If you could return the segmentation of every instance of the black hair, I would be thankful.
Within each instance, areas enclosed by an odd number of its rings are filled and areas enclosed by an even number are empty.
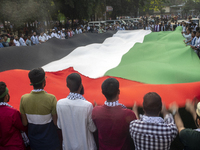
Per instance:
[[[196,32],[200,33],[200,29],[199,31]]]
[[[36,69],[32,69],[29,73],[28,75],[30,80],[30,81],[32,84],[35,90],[36,89],[42,88],[42,86],[43,82],[41,81],[45,81],[45,73],[43,69],[41,68],[34,68]]]
[[[196,31],[199,31],[199,27],[196,27]]]
[[[188,30],[191,34],[192,29],[190,28],[188,28]]]
[[[143,108],[146,114],[152,116],[157,116],[161,110],[162,108],[162,102],[161,98],[157,93],[153,92],[150,92],[146,94],[143,99]]]
[[[196,31],[192,31],[192,34],[193,32],[196,36]]]
[[[66,80],[67,84],[67,87],[69,88],[70,92],[77,92],[82,82],[80,75],[77,73],[73,73],[69,75],[68,76]]]
[[[4,82],[0,82],[0,95],[1,95],[6,91],[6,87],[7,87],[5,83]],[[0,98],[0,102],[3,102],[6,95],[4,97]]]
[[[102,87],[101,85],[103,95],[108,99],[106,100],[111,100],[116,97],[119,91],[119,84],[118,80],[117,80],[114,78],[109,78],[107,79],[103,82]]]

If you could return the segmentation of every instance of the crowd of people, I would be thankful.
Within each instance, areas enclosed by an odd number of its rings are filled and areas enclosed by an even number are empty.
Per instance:
[[[153,22],[149,22],[151,23],[146,23],[148,24],[144,25],[144,29],[147,30],[151,30],[153,32],[168,31],[174,31],[175,30],[175,26],[172,26],[171,22],[161,22],[159,25],[159,22],[157,22],[154,24]],[[176,24],[174,25],[178,26],[181,24]]]
[[[186,39],[182,41],[187,45],[185,46],[190,46],[200,58],[200,40],[199,35],[200,37],[200,29],[197,24],[193,23],[190,23],[182,22],[182,28],[183,28],[182,32],[181,32],[183,36]]]
[[[171,104],[168,111],[162,101],[162,99],[156,92],[150,92],[144,95],[143,102],[143,106],[144,114],[138,114],[138,109],[135,103],[132,110],[127,108],[123,104],[119,103],[120,88],[119,83],[115,78],[107,78],[102,84],[101,89],[106,101],[103,106],[94,105],[88,101],[83,97],[84,93],[84,86],[80,75],[76,73],[69,74],[66,79],[66,85],[70,91],[67,97],[57,101],[56,96],[48,93],[44,90],[46,83],[45,71],[41,68],[37,68],[30,71],[28,74],[33,90],[28,94],[22,95],[20,103],[20,112],[8,104],[10,97],[8,88],[4,82],[0,82],[0,138],[0,150],[24,150],[31,147],[31,150],[93,150],[129,150],[133,149],[142,150],[168,150],[176,137],[178,136],[185,147],[185,150],[198,150],[200,138],[200,103],[190,101],[188,100],[186,104],[186,110],[191,113],[197,125],[198,129],[194,130],[185,128],[179,114],[179,109],[176,103]],[[58,130],[63,134],[60,138]],[[162,114],[163,118],[159,116]]]
[[[77,28],[74,32],[72,29],[65,30],[65,28],[61,29],[63,30],[54,29],[56,28],[52,29],[52,32],[48,31],[45,33],[46,32],[42,32],[38,35],[34,32],[30,35],[24,36],[24,34],[20,34],[19,37],[16,35],[8,34],[0,35],[0,48],[4,47],[15,46],[30,46],[37,45],[43,43],[44,43],[50,39],[56,37],[54,38],[61,39],[67,39],[75,35],[75,34],[79,34],[83,33],[82,29],[81,28]]]

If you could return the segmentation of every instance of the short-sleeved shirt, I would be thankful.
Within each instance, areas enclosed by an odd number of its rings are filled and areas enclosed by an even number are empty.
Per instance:
[[[20,110],[21,114],[26,114],[28,121],[28,130],[29,130],[28,134],[30,141],[30,145],[32,149],[42,150],[45,149],[51,150],[55,149],[60,146],[59,145],[59,141],[57,133],[57,129],[53,122],[52,118],[53,117],[51,116],[56,114],[56,107],[57,101],[55,96],[51,94],[46,93],[45,91],[35,92],[32,91],[30,94],[26,94],[22,96],[20,104]]]
[[[129,134],[129,126],[130,122],[136,119],[134,112],[128,109],[125,109],[120,105],[112,107],[104,105],[102,106],[97,106],[93,109],[92,114],[92,118],[97,128],[98,132],[99,150],[131,150],[131,138]]]
[[[180,133],[179,137],[184,146],[184,150],[198,150],[200,149],[199,145],[200,141],[200,132],[195,130],[189,129],[183,129]]]

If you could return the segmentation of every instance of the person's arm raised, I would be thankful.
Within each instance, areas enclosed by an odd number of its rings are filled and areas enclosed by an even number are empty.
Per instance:
[[[174,115],[174,119],[177,127],[178,129],[179,134],[183,129],[185,129],[184,125],[179,114],[178,110],[179,108],[177,104],[175,103],[174,103],[170,105],[169,109],[172,113]]]
[[[191,100],[187,100],[186,102],[185,109],[189,112],[190,112],[193,117],[194,120],[196,120],[196,115],[194,102],[193,104]]]
[[[132,108],[132,110],[135,114],[136,118],[139,119],[138,108],[137,103],[135,102]]]

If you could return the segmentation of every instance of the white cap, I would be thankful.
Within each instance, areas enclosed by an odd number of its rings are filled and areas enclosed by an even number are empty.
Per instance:
[[[57,32],[60,33],[60,31]]]
[[[61,29],[64,30],[65,30],[65,28]]]
[[[55,29],[52,29],[52,31],[55,31]]]

